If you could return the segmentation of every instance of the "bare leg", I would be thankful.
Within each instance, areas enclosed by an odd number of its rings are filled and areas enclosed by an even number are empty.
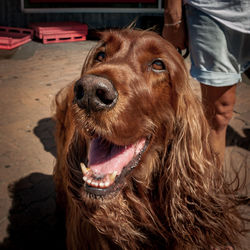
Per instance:
[[[215,87],[201,84],[202,97],[202,101],[205,108],[206,115],[211,127],[211,134],[210,141],[211,139],[211,144],[215,151],[218,153],[222,163],[224,162],[225,147],[226,137],[226,133],[227,127],[233,115],[233,110],[236,99],[236,84],[232,86],[220,87]]]

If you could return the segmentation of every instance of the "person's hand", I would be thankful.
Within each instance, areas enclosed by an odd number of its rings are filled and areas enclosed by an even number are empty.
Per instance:
[[[165,22],[164,25],[162,34],[163,38],[164,38],[174,45],[176,48],[182,50],[187,49],[188,46],[188,42],[186,29],[185,24],[183,20],[180,20],[175,23],[171,23],[171,24]]]
[[[165,0],[164,3],[164,25],[162,34],[163,38],[164,38],[174,45],[178,50],[184,50],[188,48],[188,42],[186,29],[185,20],[185,16],[183,10],[183,5],[182,0]]]

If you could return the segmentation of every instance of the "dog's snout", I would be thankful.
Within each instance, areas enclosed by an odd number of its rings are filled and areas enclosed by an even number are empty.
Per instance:
[[[118,98],[118,93],[111,82],[106,78],[98,76],[92,75],[86,75],[76,82],[74,90],[75,94],[75,100],[79,107],[83,109],[85,109],[89,111],[99,111],[112,108],[116,103]]]

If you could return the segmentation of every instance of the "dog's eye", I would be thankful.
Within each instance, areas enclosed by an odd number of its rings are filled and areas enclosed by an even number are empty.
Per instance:
[[[101,51],[99,52],[98,52],[95,58],[97,61],[101,62],[105,59],[106,55],[105,52]]]
[[[158,73],[161,72],[165,71],[165,68],[166,70],[164,63],[159,59],[157,59],[153,61],[151,65],[151,67],[153,71]]]

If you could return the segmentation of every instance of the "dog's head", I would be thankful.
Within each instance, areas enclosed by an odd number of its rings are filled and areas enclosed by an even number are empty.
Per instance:
[[[70,175],[70,189],[79,196],[89,194],[91,198],[100,197],[106,198],[109,194],[116,194],[135,179],[144,183],[148,187],[152,184],[153,172],[166,171],[161,168],[165,164],[169,155],[169,148],[180,152],[175,164],[182,165],[188,150],[187,146],[191,146],[199,151],[202,145],[200,138],[206,143],[208,135],[206,122],[203,116],[201,105],[193,95],[188,82],[188,74],[182,58],[173,46],[154,32],[125,29],[119,31],[115,30],[102,32],[99,44],[89,54],[84,64],[80,79],[68,87],[65,92],[67,96],[63,102],[58,101],[59,114],[57,120],[62,120],[62,127],[57,130],[64,133],[63,142],[59,142],[66,152]],[[178,149],[172,146],[178,144]],[[57,99],[64,95],[61,93]],[[183,153],[179,151],[182,146]],[[59,153],[63,151],[59,148]]]

